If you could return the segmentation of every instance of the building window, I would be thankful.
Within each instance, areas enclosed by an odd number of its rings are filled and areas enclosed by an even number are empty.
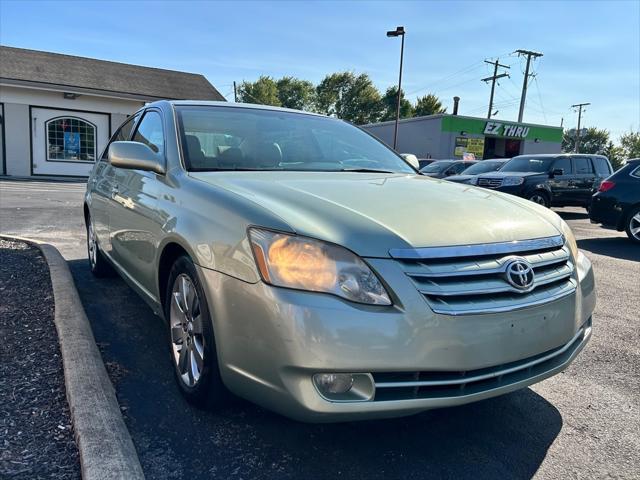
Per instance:
[[[58,117],[46,122],[47,142],[47,160],[56,161],[81,161],[94,162],[96,157],[96,126],[84,120],[73,117]]]

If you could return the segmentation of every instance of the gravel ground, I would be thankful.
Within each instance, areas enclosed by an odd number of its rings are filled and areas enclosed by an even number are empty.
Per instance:
[[[80,465],[65,393],[63,369],[54,321],[54,302],[48,269],[45,260],[37,249],[25,243],[0,240],[0,339],[0,450],[0,478],[23,479],[80,479]]]

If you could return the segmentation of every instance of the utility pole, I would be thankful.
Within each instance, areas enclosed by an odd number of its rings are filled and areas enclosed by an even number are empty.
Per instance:
[[[582,104],[578,104],[572,105],[572,108],[578,108],[578,122],[576,131],[574,151],[575,153],[579,153],[580,132],[581,124],[581,117],[584,105],[585,106],[587,106],[591,104],[589,103],[580,103]]]
[[[520,49],[515,51],[519,56],[526,55],[527,59],[524,77],[521,98],[520,105],[519,109],[518,122],[522,122],[526,97],[528,81],[529,77],[533,75],[529,73],[531,59],[541,57],[544,55],[542,53],[526,50]]]
[[[397,146],[398,124],[399,124],[401,101],[401,85],[402,79],[403,57],[405,33],[404,26],[399,26],[393,31],[387,31],[387,37],[401,37],[401,44],[400,61],[399,76],[397,98],[397,103],[395,123],[394,133],[393,148],[395,150]]]
[[[237,94],[236,81],[233,81],[234,100],[235,103],[237,103]]]
[[[491,119],[492,112],[496,80],[500,78],[507,77],[509,76],[508,73],[502,73],[499,75],[497,74],[499,66],[510,70],[510,66],[499,64],[499,59],[496,59],[496,61],[492,62],[485,60],[484,63],[490,64],[494,66],[494,71],[493,76],[481,79],[485,83],[491,80],[491,89],[489,105],[487,119]]]

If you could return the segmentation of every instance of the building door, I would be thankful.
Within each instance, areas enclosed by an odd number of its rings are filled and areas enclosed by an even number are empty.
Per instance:
[[[32,165],[32,174],[37,175],[70,176],[88,177],[96,160],[108,142],[110,134],[109,119],[109,114],[91,113],[86,112],[32,107],[31,112]]]
[[[0,102],[0,175],[6,175],[5,146],[5,127],[4,108],[4,104]]]

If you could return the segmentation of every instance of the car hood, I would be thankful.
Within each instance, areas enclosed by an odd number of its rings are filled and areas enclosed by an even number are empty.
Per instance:
[[[477,176],[478,175],[453,175],[455,176],[444,177],[444,180],[451,181],[451,182],[464,183]]]
[[[478,177],[494,177],[498,178],[511,177],[524,177],[546,175],[546,172],[508,172],[496,171],[494,172],[490,172],[483,174],[479,174]]]
[[[331,172],[299,172],[264,171],[260,172],[205,172],[189,173],[192,177],[235,193],[276,215],[297,233],[342,245],[363,256],[387,258],[390,248],[411,248],[501,242],[555,236],[560,232],[549,219],[533,206],[526,206],[514,197],[485,189],[428,178],[421,175]]]

